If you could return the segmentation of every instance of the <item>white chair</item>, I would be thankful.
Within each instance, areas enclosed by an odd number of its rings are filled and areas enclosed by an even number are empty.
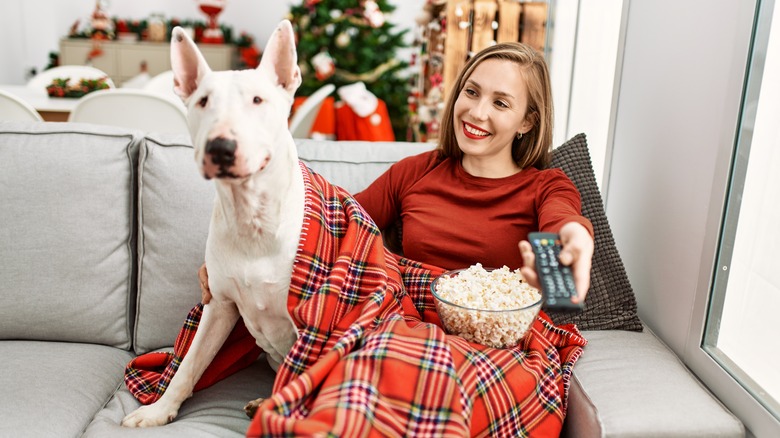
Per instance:
[[[43,121],[43,120],[39,113],[29,104],[13,94],[0,90],[0,121]]]
[[[289,128],[292,134],[293,138],[308,138],[315,120],[324,101],[335,89],[335,85],[331,84],[326,84],[311,95],[298,108],[291,119]]]
[[[178,106],[166,98],[144,90],[118,88],[92,92],[82,98],[70,114],[68,121],[118,126],[142,130],[147,132],[168,133],[189,133],[186,115],[183,105]]]
[[[168,96],[174,100],[181,101],[180,97],[175,94],[173,90],[174,84],[174,74],[172,70],[168,70],[154,76],[147,82],[143,88],[144,90]]]
[[[168,99],[183,110],[186,115],[186,107],[180,97],[173,91],[174,81],[174,74],[172,70],[168,70],[154,76],[147,82],[143,88],[143,90],[159,95]]]
[[[106,73],[101,70],[91,66],[77,65],[62,65],[45,70],[30,79],[27,83],[28,87],[40,89],[45,89],[54,79],[61,78],[70,78],[70,83],[74,84],[83,79],[93,79],[106,78],[106,82],[110,88],[115,88],[114,82],[110,79]]]

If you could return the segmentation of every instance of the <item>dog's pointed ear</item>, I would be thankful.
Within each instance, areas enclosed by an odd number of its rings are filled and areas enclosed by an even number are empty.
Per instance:
[[[269,39],[263,52],[260,65],[256,68],[259,70],[264,70],[272,76],[276,78],[277,84],[283,87],[292,97],[302,82],[300,69],[297,63],[297,54],[295,44],[295,35],[291,23],[287,20],[283,20],[277,27]]]
[[[198,48],[186,32],[182,28],[177,26],[172,30],[171,49],[171,63],[174,74],[174,89],[175,93],[185,100],[197,89],[198,84],[204,75],[211,71],[205,59]]]

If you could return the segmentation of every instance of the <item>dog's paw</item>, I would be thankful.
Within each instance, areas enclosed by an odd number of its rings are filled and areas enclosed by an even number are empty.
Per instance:
[[[147,406],[143,406],[128,415],[122,420],[121,425],[125,427],[148,427],[161,426],[171,422],[176,416],[178,411],[168,411],[153,404]]]
[[[250,419],[254,418],[256,412],[259,406],[265,399],[261,398],[259,398],[249,402],[245,405],[244,410],[246,414]]]

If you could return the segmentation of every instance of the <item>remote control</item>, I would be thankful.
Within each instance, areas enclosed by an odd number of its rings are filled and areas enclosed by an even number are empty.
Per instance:
[[[543,307],[548,310],[557,311],[580,311],[584,308],[582,303],[572,303],[571,298],[577,295],[571,269],[559,262],[558,256],[561,249],[560,237],[555,233],[533,232],[528,235],[535,255],[537,273],[544,298]]]

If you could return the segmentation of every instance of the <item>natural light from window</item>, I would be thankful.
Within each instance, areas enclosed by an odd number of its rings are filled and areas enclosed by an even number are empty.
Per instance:
[[[780,305],[780,207],[777,201],[780,197],[780,96],[780,7],[775,7],[766,53],[754,53],[750,76],[761,75],[757,105],[746,99],[731,185],[731,191],[727,204],[718,265],[704,348],[761,403],[780,418],[780,379],[776,370],[780,359],[775,322]],[[759,85],[754,81],[748,81],[748,97],[752,86]],[[762,58],[765,59],[762,76],[760,70]]]

